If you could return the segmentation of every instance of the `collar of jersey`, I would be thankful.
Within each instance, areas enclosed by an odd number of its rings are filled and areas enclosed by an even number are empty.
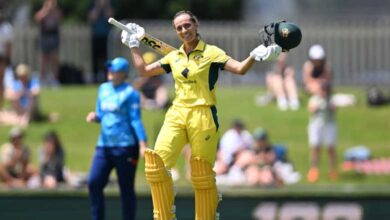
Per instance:
[[[199,41],[197,45],[192,52],[197,51],[204,51],[206,46],[206,44],[203,40],[199,39]],[[184,50],[184,45],[185,44],[181,45],[180,50],[179,48],[179,53],[186,54]]]

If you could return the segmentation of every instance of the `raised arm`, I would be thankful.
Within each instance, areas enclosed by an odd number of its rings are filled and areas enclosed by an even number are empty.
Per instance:
[[[134,23],[129,23],[126,25],[131,31],[132,29],[132,33],[128,33],[127,31],[122,31],[121,36],[121,42],[125,45],[130,48],[132,60],[133,64],[140,76],[146,77],[158,75],[162,74],[165,72],[160,63],[157,61],[153,63],[147,65],[143,59],[141,52],[139,48],[140,41],[140,37],[145,33],[144,28]]]
[[[136,68],[140,76],[144,77],[148,77],[158,75],[165,73],[164,69],[162,68],[160,63],[157,61],[153,63],[147,65],[143,59],[142,55],[139,48],[138,47],[134,47],[129,51],[131,51],[131,55],[134,67]]]
[[[245,75],[247,71],[251,68],[255,61],[251,56],[248,56],[245,60],[241,61],[241,62],[231,58],[226,63],[224,69],[235,74],[241,75]]]
[[[260,45],[251,51],[250,55],[244,60],[240,62],[232,58],[227,61],[224,67],[224,69],[235,74],[241,75],[245,75],[247,71],[251,68],[255,61],[271,61],[277,58],[278,56],[282,51],[281,47],[275,44],[273,44],[267,47],[263,46],[265,45]]]

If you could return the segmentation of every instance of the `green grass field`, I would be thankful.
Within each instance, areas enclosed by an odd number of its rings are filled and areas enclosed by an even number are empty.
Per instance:
[[[45,132],[51,129],[58,131],[66,151],[66,165],[72,171],[88,172],[98,134],[100,128],[98,124],[89,124],[85,123],[85,117],[88,112],[94,109],[97,86],[67,86],[57,90],[45,89],[40,100],[44,113],[57,112],[61,115],[59,121],[54,123],[32,123],[26,131],[26,140],[32,151],[32,159],[35,166],[37,165],[37,152]],[[308,114],[305,107],[307,100],[307,95],[302,95],[302,108],[297,111],[280,112],[274,104],[263,107],[255,106],[254,97],[258,94],[264,92],[264,88],[248,87],[226,87],[220,86],[217,91],[218,99],[218,113],[221,134],[228,129],[232,120],[237,117],[242,119],[247,124],[247,128],[252,131],[255,127],[260,126],[268,129],[272,143],[284,143],[288,148],[289,157],[295,167],[304,177],[308,168],[309,154],[307,143],[306,127],[308,120]],[[358,102],[356,106],[339,109],[337,113],[337,120],[339,128],[339,143],[337,148],[340,162],[346,148],[357,145],[365,145],[371,149],[374,157],[390,157],[390,106],[377,108],[367,108],[364,89],[355,88],[337,88],[335,92],[343,92],[356,94]],[[321,162],[322,175],[318,185],[340,185],[344,184],[383,185],[388,184],[390,176],[365,176],[354,174],[342,174],[337,182],[332,183],[327,180],[327,158],[323,155]],[[143,117],[150,141],[148,145],[152,146],[156,135],[163,120],[163,113],[156,111],[143,111]],[[10,127],[0,126],[0,143],[6,142]],[[140,164],[137,179],[137,185],[143,186],[145,180],[143,176],[143,159]],[[177,184],[185,186],[189,184],[183,177]],[[303,179],[296,187],[301,187],[309,184]],[[184,160],[180,159],[178,164],[183,166]]]

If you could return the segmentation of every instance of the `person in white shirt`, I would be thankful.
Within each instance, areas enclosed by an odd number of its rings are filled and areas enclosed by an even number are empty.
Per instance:
[[[242,151],[250,149],[253,144],[253,138],[250,132],[246,130],[243,122],[239,119],[235,119],[232,124],[232,128],[225,132],[221,138],[216,162],[214,168],[217,175],[227,173],[229,169],[234,163],[236,156]]]

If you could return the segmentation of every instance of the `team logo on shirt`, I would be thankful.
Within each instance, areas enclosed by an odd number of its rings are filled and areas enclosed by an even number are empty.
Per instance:
[[[186,79],[188,76],[189,69],[187,68],[185,68],[181,73]]]
[[[195,61],[199,62],[202,57],[203,59],[203,55],[199,54],[197,55],[195,55],[194,58]]]

